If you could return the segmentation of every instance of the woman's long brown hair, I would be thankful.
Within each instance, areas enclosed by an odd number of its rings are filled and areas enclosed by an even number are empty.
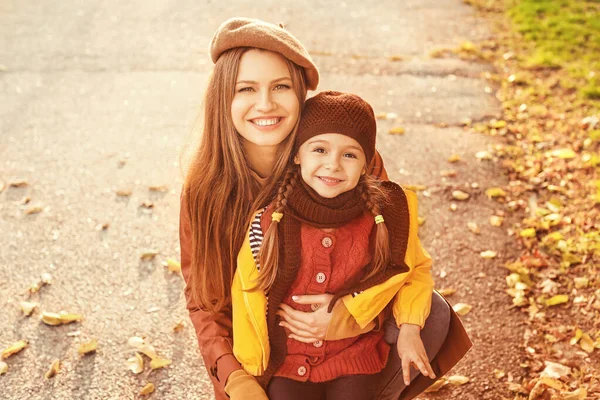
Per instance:
[[[185,181],[184,189],[188,199],[192,236],[191,274],[186,288],[193,302],[203,309],[215,312],[230,303],[230,289],[237,261],[237,255],[247,231],[252,212],[269,203],[274,189],[274,184],[282,178],[289,160],[298,123],[281,145],[280,155],[274,166],[272,175],[264,188],[253,178],[245,156],[240,136],[236,131],[231,118],[231,109],[240,62],[243,54],[252,48],[234,48],[221,55],[216,63],[206,91],[204,106],[204,127],[199,147],[190,165]],[[292,62],[286,59],[296,95],[302,109],[306,96],[306,80],[304,70]]]
[[[280,241],[277,221],[272,221],[264,236],[259,255],[260,274],[252,290],[263,290],[267,293],[275,281],[278,272]],[[374,242],[371,248],[374,251],[370,269],[365,274],[363,281],[386,269],[391,260],[391,255],[389,234],[386,224],[383,222],[376,225],[376,230]],[[377,180],[368,175],[363,175],[358,183],[358,190],[366,210],[370,211],[374,217],[381,214],[382,206],[388,202],[388,196]],[[292,164],[287,170],[284,177],[277,190],[272,212],[283,213],[283,218],[286,218],[285,211],[288,197],[292,192],[299,179],[303,179],[299,175],[298,166]]]

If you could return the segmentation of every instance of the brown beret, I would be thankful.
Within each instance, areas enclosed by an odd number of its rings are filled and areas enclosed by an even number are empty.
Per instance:
[[[296,151],[304,142],[317,135],[329,133],[336,133],[348,136],[356,140],[361,146],[365,154],[367,165],[369,165],[375,153],[377,127],[374,113],[371,105],[357,95],[333,91],[324,91],[306,101],[302,113],[295,143]]]
[[[304,69],[306,74],[308,90],[314,90],[318,87],[319,73],[308,52],[297,39],[283,28],[257,19],[239,18],[233,18],[222,23],[213,36],[209,49],[212,62],[216,63],[221,54],[230,49],[240,47],[250,47],[263,49],[279,53]]]

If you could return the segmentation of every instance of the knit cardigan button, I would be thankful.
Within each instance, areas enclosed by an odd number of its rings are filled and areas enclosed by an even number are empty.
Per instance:
[[[321,242],[324,247],[327,248],[331,247],[333,243],[332,239],[329,237],[324,237]]]
[[[323,341],[319,340],[315,342],[314,341],[313,345],[315,348],[319,348],[322,347],[323,343]]]
[[[307,371],[306,367],[304,366],[300,366],[297,370],[297,372],[299,376],[303,376],[306,375]]]
[[[322,272],[318,272],[320,273],[317,273],[315,278],[318,284],[319,283],[324,283],[326,279],[326,275]]]

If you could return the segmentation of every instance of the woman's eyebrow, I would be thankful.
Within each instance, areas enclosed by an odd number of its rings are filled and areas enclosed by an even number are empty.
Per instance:
[[[257,81],[249,80],[239,80],[241,81],[237,81],[236,84],[258,84],[258,82]],[[282,78],[278,78],[272,81],[271,80],[271,84],[286,80],[292,81],[290,77],[280,77]]]

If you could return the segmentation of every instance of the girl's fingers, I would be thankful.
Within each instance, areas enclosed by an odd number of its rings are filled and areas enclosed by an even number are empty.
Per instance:
[[[278,312],[277,314],[284,318],[284,320],[291,326],[292,326],[298,330],[306,331],[307,332],[311,332],[311,330],[310,326],[300,321],[296,320],[291,316],[289,314],[285,313]],[[284,321],[281,321],[282,324]]]
[[[289,337],[295,340],[305,343],[311,344],[316,342],[317,340],[318,339],[312,338],[307,338],[295,335],[296,334],[290,334]]]
[[[315,317],[311,315],[313,313],[307,313],[300,311],[294,309],[286,304],[282,303],[280,307],[292,320],[306,324],[310,325],[312,319]]]

